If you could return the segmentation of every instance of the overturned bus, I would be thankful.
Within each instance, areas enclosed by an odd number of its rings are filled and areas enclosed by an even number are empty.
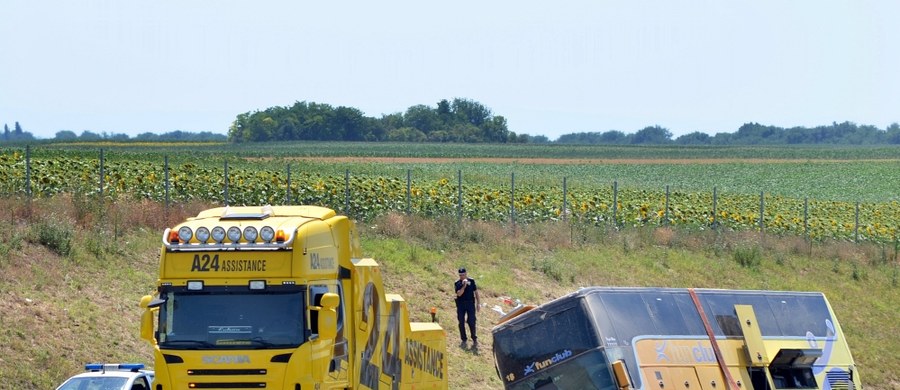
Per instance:
[[[787,389],[859,389],[861,381],[840,325],[823,293],[703,289],[591,287],[580,290],[503,321],[493,329],[493,350],[497,371],[506,389],[523,390],[565,389],[752,390]]]

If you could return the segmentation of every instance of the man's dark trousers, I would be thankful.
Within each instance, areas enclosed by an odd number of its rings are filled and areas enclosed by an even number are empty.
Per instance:
[[[465,324],[468,323],[468,324],[473,341],[477,341],[476,330],[476,311],[475,300],[469,301],[457,301],[457,311],[459,328],[461,340],[465,342],[467,340],[465,328]]]

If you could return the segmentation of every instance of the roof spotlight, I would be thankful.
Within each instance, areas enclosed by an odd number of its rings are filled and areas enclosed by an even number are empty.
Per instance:
[[[213,228],[211,233],[213,240],[217,243],[221,244],[224,239],[226,235],[226,233],[225,229],[220,226],[217,226]]]
[[[274,239],[275,235],[275,231],[272,227],[268,226],[265,226],[260,229],[260,237],[264,243],[269,243]]]
[[[231,226],[227,231],[227,236],[229,240],[230,240],[234,243],[238,243],[241,237],[241,229],[236,226]]]
[[[198,241],[205,244],[209,240],[210,236],[210,232],[208,228],[204,227],[201,227],[197,229],[195,234]]]
[[[248,243],[251,243],[256,242],[255,241],[258,236],[258,232],[256,228],[252,226],[246,226],[243,231],[243,235],[245,239]]]
[[[193,233],[190,227],[184,226],[182,226],[178,231],[178,238],[184,243],[188,243],[191,239],[193,237]]]

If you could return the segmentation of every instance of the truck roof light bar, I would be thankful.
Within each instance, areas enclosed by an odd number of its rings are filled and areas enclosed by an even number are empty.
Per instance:
[[[209,233],[208,239],[205,232],[201,235],[201,231],[207,229],[202,227],[197,229],[194,242],[184,241],[179,238],[179,232],[168,228],[163,235],[163,244],[168,251],[200,251],[223,250],[279,250],[291,248],[294,238],[294,233],[289,236],[281,229],[274,232],[272,240],[266,241],[271,233],[271,227],[266,226],[254,236],[246,238],[246,243],[240,239],[244,236],[239,228],[235,226],[229,229],[231,234],[225,239],[226,232],[224,228],[216,226]],[[232,240],[238,235],[237,241]]]

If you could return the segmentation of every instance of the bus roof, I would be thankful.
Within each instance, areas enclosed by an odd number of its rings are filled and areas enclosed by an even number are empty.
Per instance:
[[[569,308],[572,303],[583,297],[596,294],[602,295],[617,294],[640,294],[644,293],[667,294],[688,294],[690,289],[684,288],[654,287],[615,287],[596,286],[592,287],[584,287],[576,291],[542,304],[531,310],[523,313],[517,317],[508,320],[494,327],[493,332],[501,331],[504,327],[522,325],[519,323],[529,317],[551,314]],[[732,295],[755,296],[762,296],[771,297],[775,296],[794,297],[802,296],[807,297],[825,297],[821,292],[786,291],[764,290],[713,289],[707,288],[697,288],[693,290],[698,296],[727,294]]]

